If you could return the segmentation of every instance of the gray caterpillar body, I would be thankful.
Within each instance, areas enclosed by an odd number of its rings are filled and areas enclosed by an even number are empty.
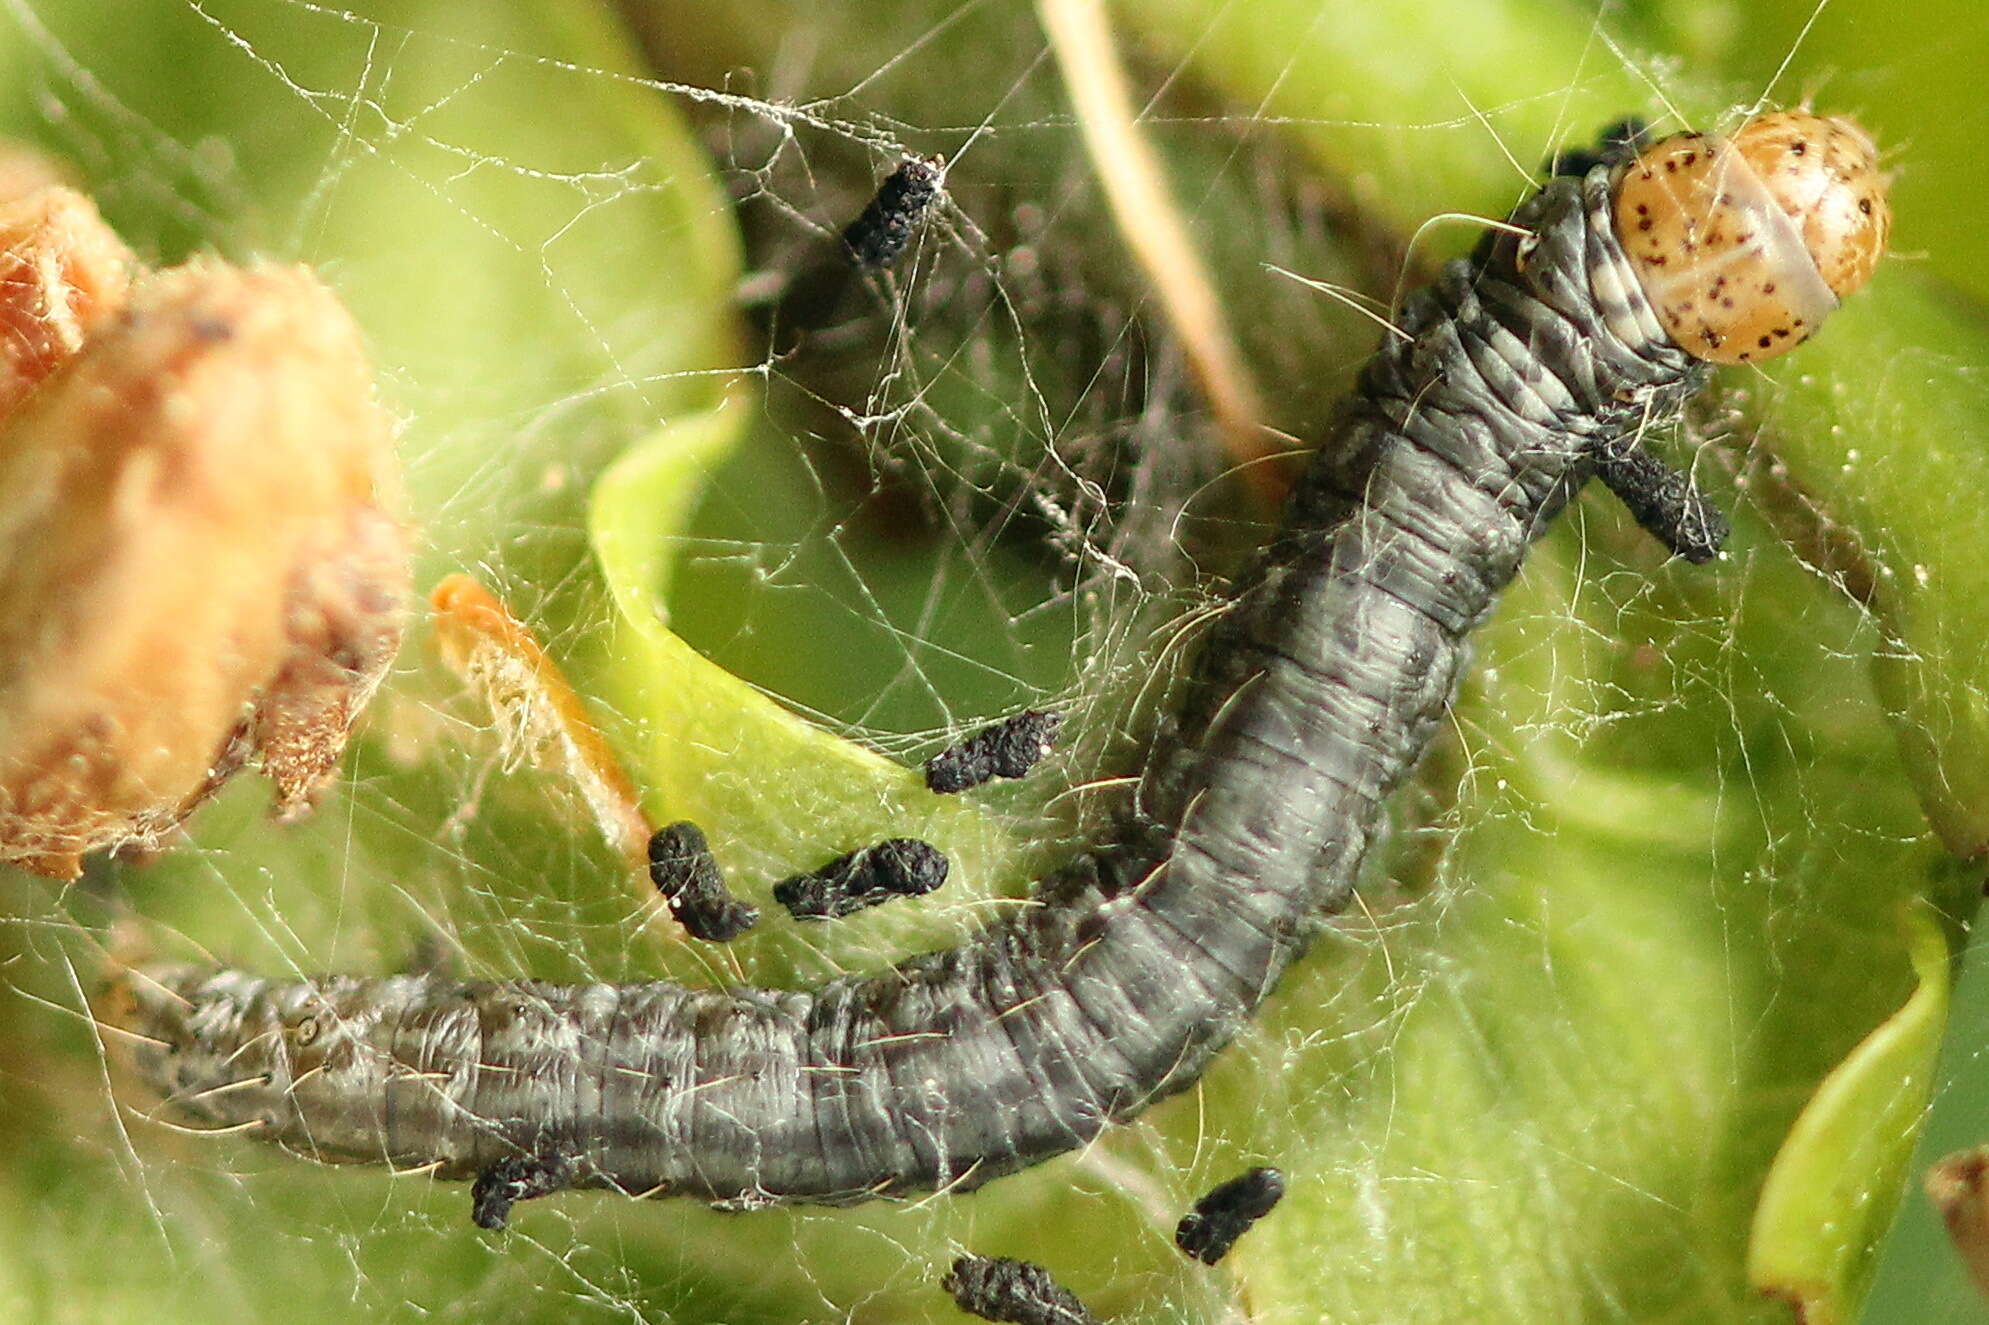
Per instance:
[[[1115,836],[1042,882],[1035,900],[958,947],[810,991],[459,981],[432,974],[277,983],[234,972],[175,970],[129,980],[138,1070],[186,1114],[213,1124],[261,1123],[261,1134],[314,1159],[426,1166],[460,1179],[536,1157],[571,1185],[693,1196],[739,1208],[786,1201],[838,1203],[982,1182],[1071,1149],[1191,1083],[1252,1016],[1325,917],[1345,905],[1388,796],[1415,764],[1455,693],[1466,642],[1547,522],[1587,479],[1680,405],[1704,371],[1669,335],[1616,234],[1621,160],[1548,184],[1512,218],[1527,237],[1504,236],[1408,302],[1399,339],[1378,354],[1289,505],[1282,534],[1246,575],[1206,647],[1183,708]],[[1675,537],[1691,513],[1674,501],[1651,528]]]

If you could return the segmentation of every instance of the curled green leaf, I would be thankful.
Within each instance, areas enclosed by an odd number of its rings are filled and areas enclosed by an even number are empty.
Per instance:
[[[1878,1027],[1828,1075],[1791,1128],[1768,1173],[1753,1220],[1748,1259],[1748,1278],[1762,1291],[1789,1302],[1806,1325],[1833,1325],[1854,1319],[1875,1266],[1877,1248],[1897,1208],[1909,1158],[1934,1085],[1934,1070],[1948,1013],[1951,957],[1943,928],[1923,907],[1904,912],[1916,989],[1900,1009]]]
[[[956,867],[946,901],[987,895],[993,863],[1010,851],[1001,828],[967,799],[933,796],[918,773],[799,716],[776,699],[710,661],[668,627],[664,602],[676,550],[710,474],[741,441],[754,411],[743,393],[710,410],[672,420],[637,442],[605,471],[592,492],[589,531],[617,615],[600,682],[629,731],[635,774],[657,823],[688,819],[710,826],[721,861],[739,851],[760,877],[746,889],[760,895],[782,872],[811,869],[851,849],[894,836],[919,835],[942,849]]]

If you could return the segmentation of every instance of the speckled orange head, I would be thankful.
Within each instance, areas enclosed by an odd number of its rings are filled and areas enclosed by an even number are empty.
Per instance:
[[[1843,297],[1869,280],[1885,247],[1891,219],[1873,140],[1851,120],[1787,110],[1757,117],[1729,138],[1691,132],[1659,140],[1622,168],[1615,201],[1618,233],[1662,324],[1677,343],[1696,357],[1719,363],[1757,362],[1780,355],[1806,340]]]

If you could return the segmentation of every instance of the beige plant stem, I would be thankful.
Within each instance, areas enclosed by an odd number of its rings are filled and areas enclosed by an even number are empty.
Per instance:
[[[1157,159],[1137,125],[1123,68],[1115,50],[1103,0],[1038,0],[1038,11],[1063,74],[1095,170],[1132,254],[1150,279],[1168,321],[1180,338],[1193,372],[1210,406],[1225,448],[1253,490],[1270,505],[1281,501],[1289,481],[1288,471],[1272,458],[1284,450],[1264,421],[1260,396],[1231,334],[1208,273],[1190,239]]]

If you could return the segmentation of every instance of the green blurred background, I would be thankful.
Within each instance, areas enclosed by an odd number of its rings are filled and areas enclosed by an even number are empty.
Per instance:
[[[1710,572],[1665,565],[1617,509],[1591,496],[1547,542],[1484,638],[1455,726],[1409,793],[1367,894],[1204,1085],[1087,1152],[956,1201],[742,1215],[576,1194],[522,1208],[506,1238],[471,1229],[464,1190],[168,1132],[109,1073],[80,1010],[111,926],[149,952],[285,972],[396,969],[435,943],[466,976],[811,980],[954,939],[1081,832],[1148,731],[1173,628],[1261,530],[1099,197],[1035,14],[1021,4],[702,4],[9,0],[0,7],[0,129],[63,158],[137,249],[162,264],[202,251],[314,263],[359,316],[402,431],[423,583],[469,568],[500,589],[594,698],[659,816],[700,818],[745,892],[885,830],[926,832],[962,865],[945,895],[808,936],[771,921],[733,953],[695,952],[640,916],[637,891],[556,781],[517,765],[417,631],[349,762],[349,783],[306,826],[277,830],[247,779],[198,818],[190,845],[149,868],[100,867],[73,890],[9,874],[0,1133],[0,1308],[10,1320],[954,1320],[936,1280],[959,1249],[1041,1259],[1112,1320],[1789,1320],[1748,1281],[1749,1232],[1767,1168],[1820,1082],[1913,993],[1912,934],[1966,948],[1989,817],[1985,639],[1988,238],[1973,212],[1989,29],[1974,5],[1694,1],[1371,4],[1125,0],[1112,8],[1152,134],[1279,427],[1308,440],[1376,337],[1372,324],[1265,263],[1387,298],[1424,217],[1505,211],[1547,152],[1627,112],[1706,123],[1768,91],[1863,118],[1895,161],[1896,258],[1816,345],[1770,373],[1734,377],[1697,423],[1702,471],[1738,517],[1732,557]],[[1909,1322],[1982,1318],[1916,1184],[1927,1159],[1989,1134],[1989,987],[1964,956],[1951,1018],[1900,1022],[1843,1076],[1865,1087],[1785,1160],[1796,1201],[1755,1256],[1802,1278],[1816,1319]],[[895,277],[794,353],[769,351],[767,288],[808,269],[901,151],[948,155],[950,205]],[[1071,750],[1036,781],[954,808],[823,729],[910,762],[974,720],[1044,700],[1073,711]],[[1217,1273],[1183,1265],[1167,1234],[1193,1195],[1251,1161],[1285,1167],[1293,1194]],[[780,697],[809,721],[740,699],[721,724],[688,732],[680,697],[726,694],[728,672]],[[670,622],[710,663],[659,644],[641,604],[667,575]],[[1418,240],[1415,263],[1468,247],[1468,225]]]

